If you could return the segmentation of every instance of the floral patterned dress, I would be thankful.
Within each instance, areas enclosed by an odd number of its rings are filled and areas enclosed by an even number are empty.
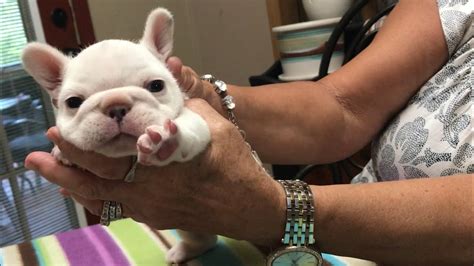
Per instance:
[[[449,52],[449,61],[428,81],[421,88],[402,111],[392,120],[373,143],[372,148],[372,158],[360,174],[353,178],[352,183],[365,183],[417,178],[446,176],[464,173],[474,173],[474,115],[473,71],[474,44],[473,42],[474,0],[438,0],[439,12],[443,29]]]

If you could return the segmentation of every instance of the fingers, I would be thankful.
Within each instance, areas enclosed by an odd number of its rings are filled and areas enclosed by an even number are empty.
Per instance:
[[[71,195],[71,193],[67,190],[63,188],[60,188],[59,191],[60,194],[65,197],[70,197]]]
[[[180,86],[183,92],[187,93],[189,97],[194,98],[200,98],[204,96],[203,86],[201,82],[199,77],[193,69],[187,66],[184,66],[181,60],[177,57],[170,57],[166,62],[169,70],[170,70]]]
[[[184,66],[182,69],[181,80],[180,85],[182,89],[185,93],[187,93],[190,98],[199,98],[203,97],[203,92],[202,83],[200,79],[196,73],[189,67]]]
[[[36,171],[47,180],[60,186],[74,193],[90,199],[104,199],[120,201],[123,198],[119,198],[125,193],[120,193],[121,187],[123,184],[120,182],[109,181],[104,179],[95,177],[93,174],[79,169],[62,165],[48,153],[42,152],[34,152],[29,154],[25,160],[25,168]]]
[[[76,165],[100,177],[108,179],[123,179],[126,173],[131,166],[131,158],[126,157],[122,158],[109,158],[93,152],[83,151],[61,138],[59,131],[56,127],[51,127],[47,133],[47,137],[57,145],[61,151],[62,155]]]
[[[83,197],[77,194],[72,193],[63,188],[59,191],[66,197],[70,197],[72,198],[78,203],[88,210],[92,214],[97,216],[101,216],[104,201],[102,200],[91,200]],[[129,208],[123,204],[121,205],[122,209],[122,217],[131,217],[131,212]]]
[[[183,66],[183,64],[181,60],[177,57],[170,57],[166,62],[169,69],[177,81],[181,88],[184,92],[194,91],[196,86],[196,79],[198,78],[196,73],[190,68],[186,66]]]
[[[89,212],[97,216],[101,216],[102,211],[103,201],[101,200],[93,200],[87,199],[83,197],[78,194],[70,193],[69,191],[70,197],[71,197],[77,202],[81,205],[85,207]]]
[[[166,63],[167,63],[168,68],[176,79],[177,79],[179,84],[181,84],[181,80],[182,76],[181,77],[182,69],[183,65],[181,60],[177,57],[169,57]]]

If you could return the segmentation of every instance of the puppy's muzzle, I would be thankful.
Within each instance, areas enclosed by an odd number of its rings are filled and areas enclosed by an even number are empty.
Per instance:
[[[113,119],[119,124],[130,110],[131,110],[133,103],[132,99],[128,95],[122,94],[116,95],[111,95],[103,100],[100,104],[100,108],[102,112],[107,116]]]
[[[120,106],[115,106],[117,107],[112,107],[111,109],[107,111],[108,116],[113,119],[117,121],[119,124],[123,119],[123,117],[127,114],[130,109],[126,107]]]

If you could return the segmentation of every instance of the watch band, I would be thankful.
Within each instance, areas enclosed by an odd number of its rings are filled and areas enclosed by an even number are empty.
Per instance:
[[[305,182],[298,180],[276,180],[282,185],[285,190],[286,196],[287,209],[286,211],[287,215],[285,227],[285,233],[282,239],[282,244],[289,246],[306,246],[315,244],[314,231],[314,213],[315,211],[313,201],[313,196],[310,187]]]

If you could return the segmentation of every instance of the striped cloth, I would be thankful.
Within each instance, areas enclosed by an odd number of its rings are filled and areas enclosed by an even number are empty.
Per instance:
[[[156,231],[143,224],[135,222],[129,219],[114,222],[108,227],[96,225],[44,237],[16,245],[0,248],[0,266],[12,266],[23,265],[27,266],[44,265],[65,265],[78,266],[115,265],[119,266],[126,265],[167,265],[165,261],[165,252],[180,239],[175,230]],[[259,250],[247,242],[235,240],[220,236],[217,247],[187,264],[191,266],[222,265],[231,266],[250,265],[264,265],[265,257]],[[358,260],[322,254],[328,265],[365,265],[371,265]]]

